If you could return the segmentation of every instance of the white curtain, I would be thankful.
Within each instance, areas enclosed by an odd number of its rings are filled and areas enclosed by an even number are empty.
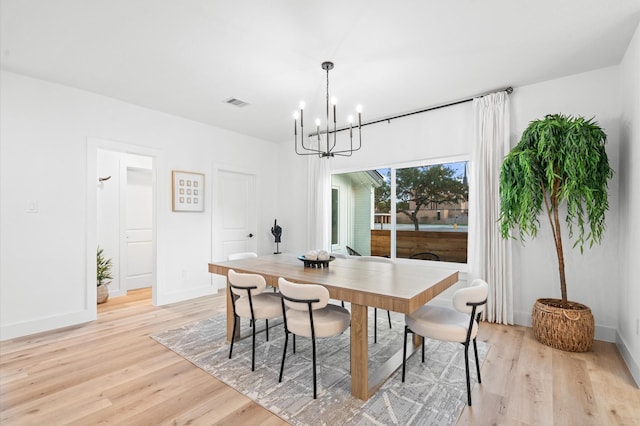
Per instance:
[[[320,158],[315,155],[309,155],[308,160],[308,238],[309,246],[306,250],[321,250],[331,251],[330,240],[331,212],[331,187],[330,160],[326,158]]]
[[[510,120],[508,96],[504,91],[473,100],[474,128],[474,143],[470,168],[470,193],[469,207],[470,215],[469,238],[469,272],[471,280],[481,278],[487,281],[490,289],[484,317],[487,321],[505,324],[513,324],[513,319],[511,241],[501,238],[498,221],[500,209],[499,188],[499,178],[501,166],[504,158],[510,149],[509,136],[509,126]]]

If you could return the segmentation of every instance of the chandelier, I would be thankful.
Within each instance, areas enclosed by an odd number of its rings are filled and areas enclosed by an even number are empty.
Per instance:
[[[306,143],[318,146],[317,147],[305,145],[304,126],[304,102],[300,102],[300,111],[294,113],[294,134],[295,152],[299,155],[317,155],[321,158],[328,158],[336,156],[351,156],[353,152],[361,149],[361,129],[362,125],[361,116],[361,106],[357,105],[358,123],[357,128],[358,136],[357,147],[354,147],[353,140],[353,116],[348,117],[349,126],[337,130],[336,117],[336,107],[337,101],[335,97],[331,98],[333,120],[333,130],[330,129],[330,117],[329,76],[329,71],[334,68],[334,63],[327,61],[321,64],[321,68],[326,71],[326,127],[322,132],[320,129],[321,122],[319,118],[315,120],[316,132],[308,135],[311,140]],[[336,150],[337,141],[336,138],[337,133],[349,129],[349,149],[344,149]],[[298,117],[300,121],[300,142],[298,142]],[[317,138],[315,145],[312,140],[312,138]]]

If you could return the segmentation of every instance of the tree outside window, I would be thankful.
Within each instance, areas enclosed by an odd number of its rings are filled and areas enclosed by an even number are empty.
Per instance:
[[[459,211],[463,210],[462,203],[466,203],[468,199],[468,185],[464,176],[459,176],[456,170],[452,166],[444,164],[398,169],[396,173],[396,191],[397,201],[396,208],[397,213],[406,216],[414,226],[415,231],[420,231],[420,222],[427,223],[431,217],[424,212],[428,210],[435,213],[435,221],[439,222],[443,220],[441,209]]]

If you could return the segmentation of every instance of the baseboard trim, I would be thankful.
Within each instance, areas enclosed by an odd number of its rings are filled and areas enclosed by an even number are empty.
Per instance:
[[[169,292],[158,294],[157,299],[157,305],[160,306],[184,301],[194,299],[200,297],[216,294],[218,289],[209,285],[205,286],[187,290]]]
[[[631,352],[624,339],[620,334],[616,332],[616,345],[622,356],[636,384],[636,387],[640,388],[640,362],[634,358]]]
[[[617,339],[617,330],[611,327],[595,324],[595,339],[612,343],[616,343]],[[517,312],[514,312],[514,321],[516,325],[520,325],[530,327],[532,326],[531,319],[531,312],[526,312],[521,311]]]
[[[49,331],[65,327],[72,326],[96,320],[97,319],[96,310],[87,310],[60,315],[43,318],[25,322],[0,326],[0,341],[22,337],[37,333]]]

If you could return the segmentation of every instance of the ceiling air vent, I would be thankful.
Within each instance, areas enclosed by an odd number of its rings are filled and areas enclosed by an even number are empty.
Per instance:
[[[230,98],[226,100],[225,99],[225,103],[236,106],[237,107],[244,107],[250,104],[248,104],[248,103],[238,99],[234,98]]]

